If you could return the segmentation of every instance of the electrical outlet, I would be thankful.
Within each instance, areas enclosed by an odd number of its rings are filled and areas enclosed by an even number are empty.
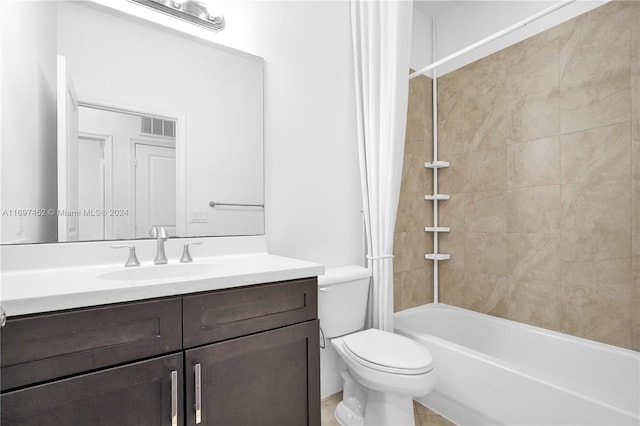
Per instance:
[[[208,223],[208,211],[190,211],[189,216],[189,222],[192,223]]]

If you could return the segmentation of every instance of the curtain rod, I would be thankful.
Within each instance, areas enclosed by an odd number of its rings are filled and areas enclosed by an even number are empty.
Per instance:
[[[577,0],[564,0],[564,1],[548,8],[526,19],[504,29],[496,33],[462,49],[415,72],[409,75],[409,80],[419,76],[475,49],[491,42],[501,37],[525,26],[536,20],[545,16],[576,1]]]

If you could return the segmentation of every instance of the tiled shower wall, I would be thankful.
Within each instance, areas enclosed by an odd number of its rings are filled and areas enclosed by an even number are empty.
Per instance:
[[[432,273],[432,264],[424,259],[424,254],[432,250],[432,235],[426,235],[423,228],[432,224],[433,219],[432,204],[424,200],[424,195],[432,192],[432,173],[424,168],[424,162],[432,160],[432,79],[423,76],[410,80],[409,93],[409,101],[401,191],[395,231],[394,248],[394,306],[396,311],[433,302]]]
[[[451,194],[451,200],[440,203],[440,226],[451,226],[452,232],[441,236],[441,252],[452,254],[452,260],[440,263],[440,293],[442,302],[640,351],[640,2],[615,1],[439,78],[439,158],[451,162],[451,168],[440,171],[440,192]],[[419,225],[411,228],[418,235],[409,237],[408,227],[422,214],[430,225],[432,215],[408,201],[418,178],[407,176],[403,181],[401,208],[410,209],[396,234],[396,293],[400,298],[395,307],[405,308],[431,298],[431,263],[416,255],[415,263],[404,259],[411,243],[427,248],[431,235],[425,236]],[[405,168],[418,144],[412,142],[412,121],[421,107],[415,99],[410,102]],[[422,280],[413,277],[420,269],[420,262],[428,263]],[[432,193],[429,181],[419,193]],[[427,142],[425,161],[431,159]],[[398,270],[398,265],[409,268],[404,272]],[[411,89],[411,97],[420,91]]]

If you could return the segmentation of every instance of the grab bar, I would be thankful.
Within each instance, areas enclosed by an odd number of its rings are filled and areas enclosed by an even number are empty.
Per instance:
[[[259,207],[264,208],[264,204],[253,204],[233,203],[222,203],[211,201],[209,204],[210,207],[223,206],[231,206],[252,207]]]

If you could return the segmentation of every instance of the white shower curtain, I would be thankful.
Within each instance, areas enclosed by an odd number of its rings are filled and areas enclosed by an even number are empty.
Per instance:
[[[357,120],[360,168],[367,246],[367,266],[372,272],[372,290],[370,294],[369,325],[382,330],[393,331],[393,242],[401,180],[407,111],[413,1],[388,0],[384,1],[366,0],[351,0],[351,14],[356,88]]]

